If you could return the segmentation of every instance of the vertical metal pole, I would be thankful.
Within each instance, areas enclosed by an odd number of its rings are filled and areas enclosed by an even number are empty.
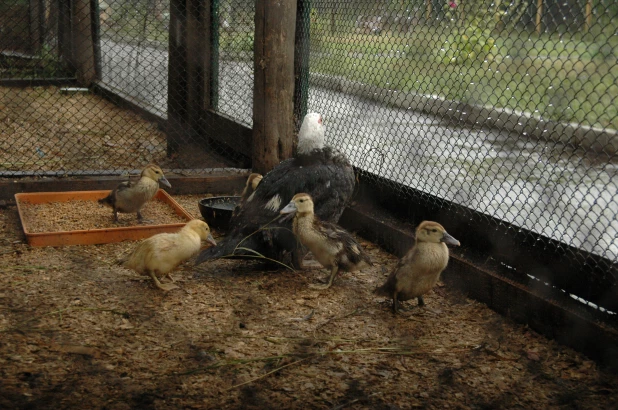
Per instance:
[[[295,134],[299,131],[302,121],[308,110],[309,83],[310,53],[310,22],[311,0],[298,0],[297,5],[296,30],[295,37],[295,54],[294,69],[295,85],[294,108],[294,116]]]

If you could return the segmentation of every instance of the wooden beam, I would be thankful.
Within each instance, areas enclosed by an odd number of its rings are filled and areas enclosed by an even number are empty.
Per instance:
[[[28,87],[51,86],[64,86],[77,85],[77,81],[76,78],[40,78],[36,79],[0,79],[0,86],[5,87],[16,87],[23,88]]]
[[[13,200],[16,193],[35,192],[55,192],[101,190],[111,190],[121,182],[126,181],[127,177],[111,176],[103,176],[99,177],[30,179],[0,180],[0,200]],[[242,192],[248,175],[235,172],[231,173],[222,172],[214,175],[192,177],[173,175],[165,175],[173,187],[164,189],[172,195],[205,194],[237,194]]]
[[[281,161],[292,156],[294,141],[294,102],[294,49],[297,1],[256,0],[254,62],[253,138],[253,170],[265,174]]]

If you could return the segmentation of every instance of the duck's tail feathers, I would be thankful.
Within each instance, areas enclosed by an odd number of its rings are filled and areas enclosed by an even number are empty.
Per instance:
[[[104,205],[108,206],[112,206],[113,204],[112,196],[111,194],[107,196],[98,200],[98,203]]]
[[[374,294],[380,296],[390,296],[390,288],[388,282],[383,285],[377,288],[373,291]]]
[[[225,238],[215,246],[205,249],[197,256],[195,264],[196,266],[206,261],[226,257],[230,257],[236,255],[254,255],[252,252],[244,250],[241,248],[255,249],[256,244],[249,238],[244,240],[235,238]]]

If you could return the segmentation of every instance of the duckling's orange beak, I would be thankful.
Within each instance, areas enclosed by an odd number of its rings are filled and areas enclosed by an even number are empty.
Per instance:
[[[213,234],[209,234],[207,237],[206,241],[210,243],[214,246],[218,245],[217,244],[215,240],[212,235]]]
[[[456,246],[460,246],[460,242],[456,239],[446,232],[445,231],[441,240],[443,242],[448,245]]]

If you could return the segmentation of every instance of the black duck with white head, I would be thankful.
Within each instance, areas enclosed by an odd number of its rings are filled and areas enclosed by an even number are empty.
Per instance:
[[[352,166],[343,154],[325,145],[325,131],[321,114],[311,113],[305,116],[300,130],[296,157],[283,161],[265,175],[253,193],[243,202],[230,221],[230,233],[216,247],[205,250],[197,258],[198,264],[211,259],[233,255],[254,255],[254,253],[237,249],[242,246],[272,259],[286,263],[291,263],[289,256],[296,247],[296,241],[292,231],[291,221],[274,221],[279,215],[279,211],[290,202],[293,196],[299,192],[306,192],[313,198],[316,204],[315,213],[322,221],[337,222],[354,190],[355,178]]]

